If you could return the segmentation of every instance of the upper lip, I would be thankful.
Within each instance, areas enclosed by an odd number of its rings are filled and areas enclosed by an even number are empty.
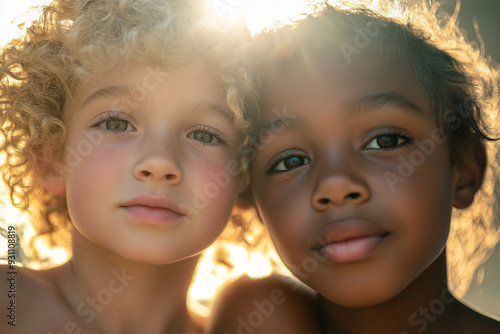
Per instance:
[[[124,202],[120,204],[120,207],[143,206],[153,208],[158,208],[168,210],[180,215],[185,215],[185,213],[181,211],[178,205],[173,201],[165,197],[161,197],[148,195],[143,195],[131,199]]]
[[[377,224],[371,223],[365,220],[357,218],[347,218],[333,221],[324,227],[312,246],[313,250],[318,250],[327,245],[333,243],[346,241],[357,238],[372,236],[386,236],[388,232],[380,228]]]

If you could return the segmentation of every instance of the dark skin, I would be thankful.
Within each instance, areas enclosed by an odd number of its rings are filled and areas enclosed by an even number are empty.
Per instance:
[[[437,127],[429,98],[402,65],[384,69],[380,57],[367,51],[358,56],[352,63],[346,64],[341,55],[332,55],[330,63],[293,62],[265,81],[262,128],[273,129],[273,138],[261,147],[251,168],[251,189],[258,212],[269,231],[280,257],[293,274],[318,294],[311,294],[302,311],[296,309],[289,312],[288,325],[301,312],[310,312],[313,324],[307,333],[375,334],[431,333],[499,333],[500,323],[478,313],[459,302],[448,292],[445,247],[449,232],[452,208],[462,209],[470,206],[482,182],[486,158],[483,145],[470,143],[452,163],[446,138]],[[276,109],[288,114],[276,123]],[[259,328],[253,333],[272,333]],[[242,308],[251,309],[251,304],[243,303]]]
[[[445,265],[445,257],[444,253],[399,295],[383,304],[372,307],[352,309],[342,307],[331,302],[325,298],[321,296],[321,304],[326,315],[325,333],[418,333],[422,332],[435,333],[493,333],[498,332],[498,322],[473,311],[452,296],[446,284],[428,284],[437,277],[443,277],[443,283],[446,279]],[[387,314],[394,314],[388,322]]]
[[[212,316],[208,322],[208,333],[218,334],[231,333],[246,333],[252,331],[256,333],[285,333],[289,334],[320,333],[322,329],[321,324],[318,320],[316,293],[290,277],[282,277],[278,275],[274,275],[261,279],[253,279],[246,277],[241,278],[224,289],[218,297],[216,302],[212,309]]]

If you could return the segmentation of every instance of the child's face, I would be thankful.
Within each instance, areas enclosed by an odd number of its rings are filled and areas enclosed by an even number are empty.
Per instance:
[[[231,212],[240,179],[235,167],[238,161],[236,132],[230,119],[231,114],[225,102],[225,91],[202,61],[196,60],[179,67],[165,68],[154,65],[133,64],[127,68],[105,76],[81,88],[67,123],[68,135],[65,149],[66,155],[62,168],[69,212],[76,230],[88,240],[131,260],[160,264],[173,262],[195,255],[211,244],[225,227]]]
[[[445,139],[437,128],[428,97],[417,87],[410,75],[399,69],[385,70],[377,58],[357,53],[357,59],[349,64],[340,56],[332,59],[330,65],[322,64],[291,66],[268,81],[265,87],[264,114],[261,126],[267,125],[263,142],[251,167],[252,189],[258,210],[284,263],[298,278],[336,304],[353,307],[379,304],[393,297],[403,290],[442,253],[448,236],[456,172],[450,161]]]

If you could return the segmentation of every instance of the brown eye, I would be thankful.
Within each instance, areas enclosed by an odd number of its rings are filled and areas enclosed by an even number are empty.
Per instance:
[[[298,167],[305,164],[305,158],[303,157],[290,157],[292,158],[285,159],[283,162],[284,166],[288,169],[290,169]]]
[[[280,171],[286,171],[297,168],[310,163],[310,161],[307,157],[301,156],[295,156],[295,155],[280,160],[272,169],[271,171],[279,172]]]
[[[409,142],[410,140],[406,137],[396,134],[384,134],[377,137],[373,139],[367,144],[365,148],[369,149],[388,150],[396,148]]]
[[[386,135],[388,136],[383,136],[379,137],[376,139],[377,145],[381,148],[390,148],[394,147],[398,145],[398,137],[395,135]]]

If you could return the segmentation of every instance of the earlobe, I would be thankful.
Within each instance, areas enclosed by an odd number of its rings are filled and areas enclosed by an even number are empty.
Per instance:
[[[487,156],[485,148],[482,143],[477,143],[465,148],[460,154],[455,163],[455,167],[458,174],[455,185],[455,189],[453,206],[456,208],[462,209],[466,208],[472,204],[476,193],[480,188],[482,184],[487,163]]]
[[[56,163],[51,163],[43,160],[39,160],[37,164],[37,174],[39,178],[41,183],[46,190],[53,195],[60,196],[65,195],[66,189],[63,174],[61,169],[57,167]]]

